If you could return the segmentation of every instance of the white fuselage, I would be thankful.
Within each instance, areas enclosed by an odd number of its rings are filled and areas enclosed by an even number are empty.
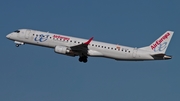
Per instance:
[[[87,39],[85,39],[73,37],[57,34],[53,34],[53,33],[39,31],[26,29],[21,29],[19,33],[15,32],[9,34],[7,37],[8,38],[12,40],[16,41],[16,43],[24,44],[25,43],[30,44],[47,47],[54,48],[57,46],[70,47],[74,46],[79,45],[87,41]],[[96,41],[92,41],[88,46],[88,56],[100,57],[104,57],[113,59],[118,60],[136,61],[143,60],[153,60],[155,59],[151,56],[149,51],[146,51],[141,49],[124,46],[120,45],[107,43]],[[77,53],[76,55],[78,55]]]

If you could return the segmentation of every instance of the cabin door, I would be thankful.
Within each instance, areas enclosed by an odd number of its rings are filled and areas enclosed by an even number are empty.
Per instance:
[[[30,35],[31,31],[32,30],[26,30],[25,34],[25,38],[28,39]]]
[[[133,58],[136,58],[138,49],[136,48],[134,48],[133,53]]]

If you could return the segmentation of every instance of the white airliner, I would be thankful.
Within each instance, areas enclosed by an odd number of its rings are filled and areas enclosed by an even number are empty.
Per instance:
[[[5,36],[9,39],[14,41],[17,47],[19,47],[19,45],[30,44],[47,47],[52,48],[53,48],[56,53],[62,54],[70,56],[79,56],[79,61],[82,62],[86,63],[87,61],[88,56],[97,57],[104,57],[113,59],[117,60],[130,61],[134,61],[155,60],[162,60],[171,59],[171,56],[169,56],[165,54],[166,50],[167,49],[174,32],[172,31],[168,31],[164,33],[161,37],[156,40],[151,44],[149,46],[138,48],[129,47],[121,45],[106,43],[97,41],[93,41],[93,37],[88,40],[85,39],[68,36],[63,35],[40,31],[27,29],[19,29]]]

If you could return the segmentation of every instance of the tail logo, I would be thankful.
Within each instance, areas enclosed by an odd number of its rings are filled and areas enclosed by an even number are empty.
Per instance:
[[[162,50],[166,49],[167,45],[167,42],[161,43],[165,40],[168,39],[169,35],[170,36],[170,33],[167,33],[163,36],[158,40],[157,39],[155,43],[151,45],[151,49],[155,51],[164,51]]]
[[[167,47],[167,42],[165,42],[160,44],[159,43],[159,47],[158,45],[154,50],[156,52],[165,50]]]

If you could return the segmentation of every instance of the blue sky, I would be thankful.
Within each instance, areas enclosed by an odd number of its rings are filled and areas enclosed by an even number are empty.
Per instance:
[[[0,100],[3,101],[179,101],[180,99],[180,64],[178,59],[180,50],[178,41],[180,36],[180,11],[179,0],[153,0],[149,1],[145,0],[90,0],[86,1],[82,0],[46,0],[42,1],[34,0],[17,0],[19,1],[2,0],[0,4],[0,10],[1,14],[0,21],[0,43],[1,47],[0,58],[1,62],[0,67]],[[94,36],[94,40],[102,41],[135,47],[142,47],[150,44],[166,31],[171,30],[175,32],[172,40],[168,48],[167,53],[173,56],[173,60],[163,61],[133,62],[118,61],[102,58],[96,58],[90,57],[88,63],[85,64],[78,62],[78,57],[75,58],[62,55],[56,54],[53,49],[29,45],[20,46],[19,48],[16,48],[14,43],[5,37],[7,34],[19,28],[26,28],[57,33],[84,38],[89,38]]]

